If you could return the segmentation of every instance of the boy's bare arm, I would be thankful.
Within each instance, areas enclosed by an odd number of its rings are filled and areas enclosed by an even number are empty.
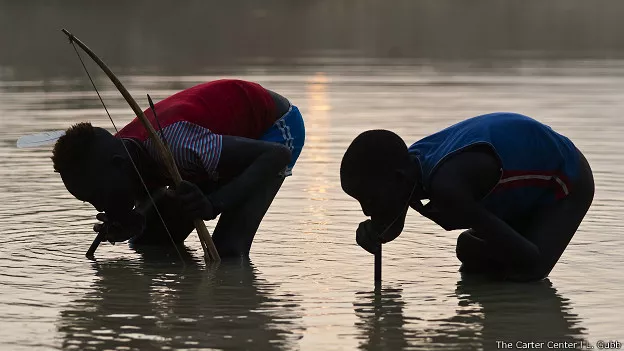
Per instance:
[[[217,168],[217,173],[231,175],[232,180],[207,197],[219,213],[238,204],[257,186],[264,183],[269,177],[277,177],[282,170],[290,163],[291,153],[288,148],[280,144],[232,136],[223,136],[221,156]]]
[[[418,212],[425,217],[431,220],[447,231],[455,230],[460,229],[467,229],[466,226],[458,222],[453,218],[445,213],[436,208],[432,202],[430,202],[425,205],[414,209]]]
[[[436,173],[431,185],[431,200],[441,211],[445,213],[456,222],[463,224],[463,227],[471,228],[480,233],[489,246],[499,251],[499,257],[503,257],[511,264],[519,264],[526,267],[537,263],[540,255],[538,247],[522,236],[506,223],[483,207],[475,196],[475,189],[480,185],[476,183],[481,178],[487,177],[498,171],[498,164],[489,159],[487,155],[467,154],[465,156],[459,155],[445,162]]]

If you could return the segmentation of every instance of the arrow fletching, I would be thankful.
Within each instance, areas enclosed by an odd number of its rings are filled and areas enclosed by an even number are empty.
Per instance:
[[[20,137],[17,141],[17,148],[33,148],[47,145],[52,144],[62,136],[65,134],[65,130],[58,130],[56,131],[50,131],[28,135]]]

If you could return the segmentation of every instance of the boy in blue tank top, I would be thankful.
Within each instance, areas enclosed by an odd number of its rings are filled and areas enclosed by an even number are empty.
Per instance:
[[[387,130],[370,130],[359,135],[351,144],[344,155],[341,166],[341,184],[344,191],[360,202],[364,214],[372,218],[361,223],[356,232],[356,242],[370,253],[375,253],[382,244],[394,240],[402,232],[407,211],[410,207],[447,230],[468,229],[459,235],[456,250],[457,256],[462,263],[461,273],[485,273],[500,278],[519,281],[539,280],[548,275],[564,251],[591,205],[594,193],[594,183],[591,169],[584,156],[569,139],[534,119],[516,113],[493,113],[468,119],[418,141],[408,148],[399,136]],[[421,200],[429,199],[425,206]]]

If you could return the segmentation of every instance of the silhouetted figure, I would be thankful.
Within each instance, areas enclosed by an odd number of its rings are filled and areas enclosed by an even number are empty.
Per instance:
[[[356,242],[370,253],[378,252],[381,244],[394,240],[401,234],[409,206],[446,230],[468,229],[459,235],[456,248],[457,256],[462,263],[462,273],[487,273],[497,278],[520,281],[538,280],[548,276],[580,225],[592,202],[594,193],[594,182],[591,168],[583,155],[568,138],[532,118],[514,113],[493,113],[470,118],[417,141],[408,148],[402,139],[394,133],[386,130],[371,130],[358,135],[344,154],[341,166],[341,184],[344,191],[359,201],[364,215],[372,218],[361,223],[356,232]]]
[[[146,110],[145,115],[170,150],[183,181],[172,190],[173,182],[158,151],[141,122],[136,118],[114,135],[102,128],[93,127],[90,123],[80,123],[73,126],[56,142],[52,157],[55,171],[59,172],[68,191],[78,199],[92,204],[99,213],[96,218],[103,222],[95,225],[94,230],[111,242],[132,241],[134,245],[169,245],[182,243],[194,228],[193,219],[213,220],[220,215],[212,238],[221,257],[248,255],[257,229],[286,177],[290,175],[304,144],[305,134],[304,122],[298,109],[282,96],[266,89],[256,83],[239,80],[224,79],[197,85],[177,93],[157,103],[154,110]],[[166,228],[155,210],[149,194],[153,197],[166,224]]]

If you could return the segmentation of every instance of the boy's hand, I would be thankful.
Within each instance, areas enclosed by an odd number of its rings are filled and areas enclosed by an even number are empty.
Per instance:
[[[214,208],[212,204],[198,187],[193,183],[183,180],[176,188],[174,194],[179,203],[179,204],[189,218],[194,219],[212,220],[216,217]]]
[[[143,216],[133,211],[131,214],[122,219],[112,219],[105,213],[100,213],[96,215],[96,218],[103,223],[96,223],[93,228],[95,232],[105,234],[105,240],[113,244],[117,242],[122,242],[128,240],[134,236],[142,233],[145,227],[145,220]]]
[[[371,219],[365,221],[360,223],[356,232],[356,241],[358,245],[370,253],[373,254],[377,253],[381,247],[381,241],[378,233],[374,230]]]

